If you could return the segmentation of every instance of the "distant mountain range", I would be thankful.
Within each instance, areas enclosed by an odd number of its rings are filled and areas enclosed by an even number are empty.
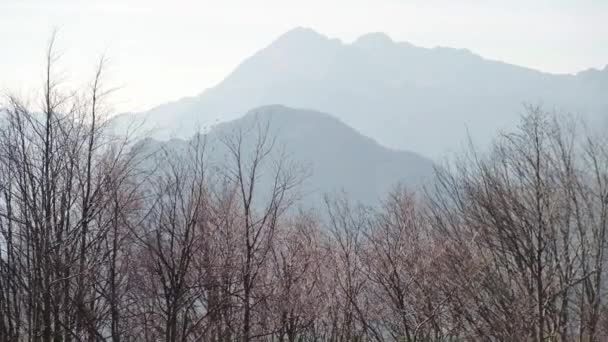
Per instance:
[[[249,160],[257,138],[257,127],[268,127],[269,138],[275,139],[273,153],[265,166],[269,168],[283,150],[287,158],[305,172],[306,176],[297,191],[302,195],[303,205],[322,206],[323,195],[342,192],[348,193],[350,199],[369,205],[377,204],[392,187],[399,183],[414,189],[432,176],[433,164],[430,160],[412,152],[391,150],[362,135],[332,116],[316,111],[294,109],[278,105],[261,107],[250,111],[239,119],[218,125],[206,133],[209,168],[221,170],[225,168],[228,152],[221,140],[241,130],[247,133],[243,142],[245,155],[243,160]],[[177,153],[183,151],[186,141],[179,139],[174,139],[167,141],[147,140],[150,148],[162,148]],[[267,168],[260,172],[260,189],[268,189],[271,171]]]
[[[283,35],[270,45],[246,60],[218,85],[197,96],[185,98],[153,108],[147,112],[124,114],[115,118],[116,127],[122,129],[132,122],[144,122],[143,128],[157,139],[188,138],[199,129],[237,118],[252,108],[270,104],[281,104],[292,107],[313,109],[332,114],[361,133],[390,148],[410,150],[434,158],[460,147],[468,133],[476,144],[486,145],[499,128],[509,129],[517,123],[524,103],[544,105],[546,109],[579,114],[594,123],[608,123],[608,67],[601,70],[592,69],[575,74],[551,74],[483,58],[467,50],[440,47],[429,49],[392,41],[386,34],[374,33],[364,35],[351,44],[328,38],[309,29],[297,28]]]

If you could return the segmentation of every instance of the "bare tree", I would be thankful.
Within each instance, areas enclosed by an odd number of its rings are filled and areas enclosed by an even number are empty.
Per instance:
[[[314,322],[320,318],[323,296],[321,285],[322,266],[326,261],[326,252],[323,248],[319,221],[310,213],[301,213],[284,223],[284,228],[278,233],[271,252],[271,278],[274,284],[270,298],[271,303],[269,309],[276,322],[276,334],[279,341],[295,342],[301,338],[314,336]]]
[[[240,283],[241,291],[238,295],[242,305],[242,327],[240,333],[243,341],[249,341],[253,338],[266,335],[271,332],[254,329],[254,324],[262,325],[263,321],[253,322],[253,315],[258,305],[263,302],[267,294],[262,273],[268,261],[272,248],[272,244],[281,217],[293,203],[294,188],[301,182],[302,174],[295,165],[289,162],[286,155],[276,153],[275,146],[276,140],[272,134],[269,122],[264,123],[256,119],[253,126],[239,129],[224,137],[223,142],[228,151],[228,163],[225,167],[226,176],[236,190],[240,203],[239,214],[241,218],[239,234],[241,234],[239,243],[241,275]],[[267,188],[260,188],[260,178],[263,173],[269,174]]]
[[[208,199],[206,179],[205,144],[204,138],[194,138],[185,149],[164,149],[155,156],[160,158],[158,172],[149,177],[146,187],[146,208],[140,225],[134,227],[133,232],[138,242],[137,255],[138,262],[134,271],[138,280],[138,300],[141,304],[139,325],[143,327],[146,340],[163,340],[169,342],[195,340],[198,335],[200,325],[208,313],[206,304],[196,271],[195,260],[200,254],[201,240],[207,228],[210,213]]]
[[[600,216],[605,216],[602,196],[591,195],[601,193],[605,171],[600,164],[589,163],[583,151],[593,151],[596,158],[601,157],[597,151],[581,145],[581,138],[570,126],[560,124],[556,117],[548,114],[536,107],[529,107],[518,132],[503,135],[489,156],[484,158],[475,153],[468,159],[457,165],[455,171],[439,171],[439,186],[433,206],[438,229],[462,248],[467,248],[476,265],[464,266],[475,275],[472,282],[460,284],[467,299],[462,309],[455,311],[459,317],[466,317],[472,333],[489,338],[515,338],[520,335],[536,341],[551,339],[568,340],[579,334],[594,341],[595,327],[583,327],[588,324],[596,326],[579,313],[584,312],[596,312],[585,303],[577,311],[575,303],[581,303],[581,286],[594,282],[593,289],[601,282],[601,263],[589,264],[589,253],[598,256],[605,247]],[[454,280],[462,282],[463,278],[455,276]],[[582,200],[591,196],[593,200]]]
[[[118,186],[117,178],[126,179],[131,172],[133,159],[127,140],[116,140],[105,133],[106,115],[101,103],[108,93],[102,86],[104,62],[103,57],[96,68],[92,84],[83,92],[65,92],[56,80],[55,68],[58,58],[54,48],[54,35],[47,51],[44,88],[40,110],[33,110],[17,97],[9,97],[0,133],[0,167],[3,171],[1,186],[3,197],[0,202],[1,262],[7,284],[2,286],[5,297],[0,305],[6,308],[0,335],[10,340],[39,339],[43,341],[62,340],[99,339],[103,337],[103,310],[97,292],[97,272],[105,260],[102,249],[109,227],[99,214],[111,206],[111,198],[106,190]]]

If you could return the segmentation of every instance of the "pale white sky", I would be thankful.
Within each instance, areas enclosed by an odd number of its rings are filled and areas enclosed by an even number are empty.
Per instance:
[[[0,0],[0,89],[24,92],[41,84],[43,55],[46,43],[54,26],[60,28],[58,46],[63,55],[62,75],[66,80],[77,83],[82,82],[92,74],[92,66],[102,51],[111,58],[108,83],[120,87],[113,99],[117,111],[143,110],[164,102],[199,93],[217,83],[245,58],[267,45],[284,32],[296,26],[310,27],[323,34],[350,42],[366,32],[384,31],[397,41],[406,41],[424,47],[445,46],[469,49],[485,57],[556,73],[572,73],[592,67],[603,68],[608,62],[608,0],[513,0],[509,1],[477,0],[313,0],[300,1],[280,0],[155,1],[151,0],[68,1]]]

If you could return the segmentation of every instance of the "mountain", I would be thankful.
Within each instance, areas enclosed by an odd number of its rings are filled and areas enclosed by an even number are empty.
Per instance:
[[[298,169],[304,169],[306,177],[299,189],[303,197],[303,203],[310,205],[320,205],[323,195],[327,193],[346,192],[353,200],[368,204],[376,204],[394,186],[398,183],[414,188],[422,184],[433,173],[433,164],[430,160],[412,152],[391,150],[362,135],[334,117],[317,111],[294,109],[279,105],[259,107],[250,111],[239,119],[218,125],[205,134],[207,146],[209,164],[221,167],[211,169],[226,170],[223,166],[229,160],[228,153],[223,140],[237,132],[247,132],[243,138],[244,160],[251,158],[251,149],[255,144],[259,127],[268,127],[268,136],[274,139],[273,153],[269,157],[267,166],[275,162],[282,151],[287,152],[288,160],[299,165]],[[178,153],[182,150],[187,142],[180,139],[173,139],[163,142],[147,142],[157,148],[161,148]],[[270,170],[266,169],[259,172],[261,185],[259,189],[268,189]]]
[[[121,115],[116,120],[118,127],[124,127],[127,122],[145,122],[144,126],[155,138],[189,137],[199,128],[208,127],[216,123],[234,119],[252,107],[277,103],[299,108],[309,108],[331,113],[360,132],[391,148],[408,149],[436,158],[459,146],[469,134],[475,143],[485,145],[499,129],[510,129],[517,123],[524,103],[544,105],[546,109],[579,114],[594,122],[602,120],[608,124],[608,67],[601,70],[592,69],[575,74],[551,74],[483,58],[465,49],[416,47],[408,43],[396,42],[383,33],[366,34],[350,44],[326,37],[309,29],[297,28],[288,32],[241,64],[219,84],[197,96],[185,98],[153,108],[147,112]]]

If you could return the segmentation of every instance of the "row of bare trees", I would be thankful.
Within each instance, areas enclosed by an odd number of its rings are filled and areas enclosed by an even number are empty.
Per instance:
[[[103,59],[96,70],[92,84],[82,92],[66,92],[54,79],[52,43],[48,53],[45,85],[41,103],[31,106],[15,97],[8,97],[0,126],[0,341],[454,341],[458,340],[535,341],[601,341],[608,337],[607,287],[605,257],[608,222],[608,144],[600,137],[592,137],[572,120],[529,107],[517,131],[499,136],[490,152],[478,153],[473,149],[455,161],[437,169],[435,180],[424,190],[413,192],[398,186],[376,208],[366,207],[350,202],[347,194],[326,197],[324,210],[309,210],[298,207],[298,186],[305,174],[280,151],[266,124],[260,123],[220,138],[225,157],[219,164],[209,159],[207,137],[201,135],[178,147],[149,148],[153,143],[134,142],[111,134],[104,109]]]

